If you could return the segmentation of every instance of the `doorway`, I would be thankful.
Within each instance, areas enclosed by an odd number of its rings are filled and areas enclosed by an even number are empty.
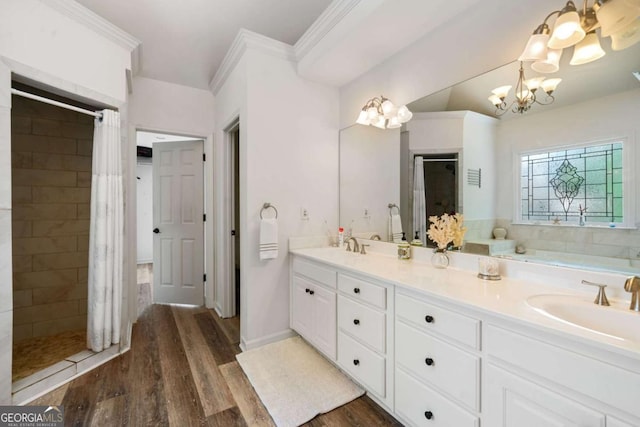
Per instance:
[[[240,130],[239,123],[235,123],[228,131],[229,154],[229,185],[228,190],[231,198],[229,206],[230,208],[230,233],[231,237],[229,250],[231,257],[231,280],[227,291],[229,298],[229,311],[225,317],[238,317],[239,320],[241,305],[241,292],[240,243],[240,165],[239,161],[240,155]]]
[[[422,155],[423,159],[426,211],[426,218],[433,216],[440,216],[446,213],[451,214],[457,212],[459,207],[458,198],[458,153],[447,153],[445,154],[430,154]],[[437,245],[427,237],[428,247]]]
[[[203,141],[194,137],[142,131],[138,131],[136,137],[138,149],[137,168],[137,202],[138,244],[137,259],[139,275],[146,276],[149,280],[138,280],[138,297],[146,296],[146,303],[139,300],[138,315],[151,301],[159,303],[203,305],[204,301],[204,226],[206,219],[204,210]]]

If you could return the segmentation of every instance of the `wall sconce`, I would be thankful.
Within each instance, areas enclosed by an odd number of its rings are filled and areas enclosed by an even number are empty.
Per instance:
[[[367,101],[363,107],[355,123],[366,125],[372,125],[381,129],[388,129],[399,128],[402,124],[407,122],[412,118],[412,114],[406,106],[397,107],[388,99],[381,95],[380,98],[376,97]]]
[[[541,24],[534,30],[518,60],[523,61],[534,61],[531,68],[538,72],[547,73],[558,71],[561,50],[575,45],[574,54],[570,63],[574,65],[586,64],[602,57],[605,53],[601,46],[596,30],[600,28],[600,37],[611,36],[613,50],[622,50],[640,41],[640,0],[594,0],[593,6],[587,7],[588,0],[584,0],[582,10],[578,11],[574,2],[570,0],[562,9],[549,13]],[[552,32],[547,22],[553,15],[557,15]]]

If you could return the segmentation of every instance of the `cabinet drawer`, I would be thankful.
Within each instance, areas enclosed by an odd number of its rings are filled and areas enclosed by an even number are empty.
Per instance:
[[[397,316],[425,331],[438,334],[449,340],[454,340],[475,349],[479,349],[480,321],[457,313],[419,300],[399,293],[396,297],[396,310]]]
[[[440,427],[479,427],[479,419],[458,406],[435,391],[416,380],[400,369],[396,369],[395,384],[395,411],[413,425],[417,426]]]
[[[342,292],[356,299],[373,305],[382,309],[386,309],[386,288],[381,286],[377,285],[342,274],[338,274],[338,289]]]
[[[339,365],[354,377],[358,381],[364,385],[367,389],[384,398],[386,395],[385,377],[386,371],[386,359],[365,347],[343,333],[339,331],[338,336],[338,361]]]
[[[341,295],[338,296],[338,325],[340,329],[348,333],[380,352],[385,353],[386,317],[384,313],[365,306]]]
[[[396,325],[396,363],[401,365],[414,375],[451,395],[472,409],[479,410],[479,387],[480,361],[479,357],[472,355],[430,335],[421,332],[397,320]]]
[[[334,289],[336,288],[336,281],[337,272],[333,270],[305,260],[295,257],[293,258],[293,272],[305,276]]]

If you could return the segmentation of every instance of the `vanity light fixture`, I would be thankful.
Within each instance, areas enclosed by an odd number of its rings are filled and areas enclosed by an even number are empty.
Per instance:
[[[552,94],[562,80],[558,78],[546,79],[543,77],[537,77],[526,79],[524,74],[523,61],[520,62],[519,77],[515,89],[515,98],[512,102],[508,103],[506,98],[512,86],[502,86],[494,89],[488,99],[496,108],[495,114],[500,116],[510,110],[513,112],[522,114],[529,110],[535,103],[542,105],[548,105],[554,102],[555,98]],[[539,88],[547,96],[542,100],[537,97]]]
[[[582,8],[578,10],[574,2],[569,0],[563,8],[549,13],[541,24],[534,30],[518,60],[523,61],[533,61],[532,67],[536,72],[549,73],[559,70],[559,57],[563,49],[575,46],[571,64],[579,65],[594,61],[604,56],[596,30],[599,29],[600,37],[612,37],[612,50],[622,50],[640,41],[640,0],[594,0],[593,6],[588,6],[588,0],[584,0]],[[557,15],[552,30],[547,22],[553,15]]]
[[[405,105],[397,107],[388,99],[381,95],[379,98],[375,97],[367,101],[363,107],[355,123],[366,125],[372,125],[381,129],[392,129],[401,127],[402,124],[407,122],[412,118],[412,114]]]

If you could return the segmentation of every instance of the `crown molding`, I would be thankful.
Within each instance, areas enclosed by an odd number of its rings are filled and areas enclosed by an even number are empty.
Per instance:
[[[124,48],[132,52],[142,43],[134,37],[100,16],[73,0],[46,0],[45,4],[55,10],[92,30]]]
[[[356,6],[362,1],[360,0],[334,0],[329,6],[314,22],[309,28],[294,45],[296,56],[299,60],[302,58],[312,49]]]
[[[213,93],[217,93],[233,70],[247,49],[253,49],[274,57],[293,62],[296,62],[296,56],[293,46],[287,44],[245,29],[240,29],[217,71],[211,80],[209,86]]]

